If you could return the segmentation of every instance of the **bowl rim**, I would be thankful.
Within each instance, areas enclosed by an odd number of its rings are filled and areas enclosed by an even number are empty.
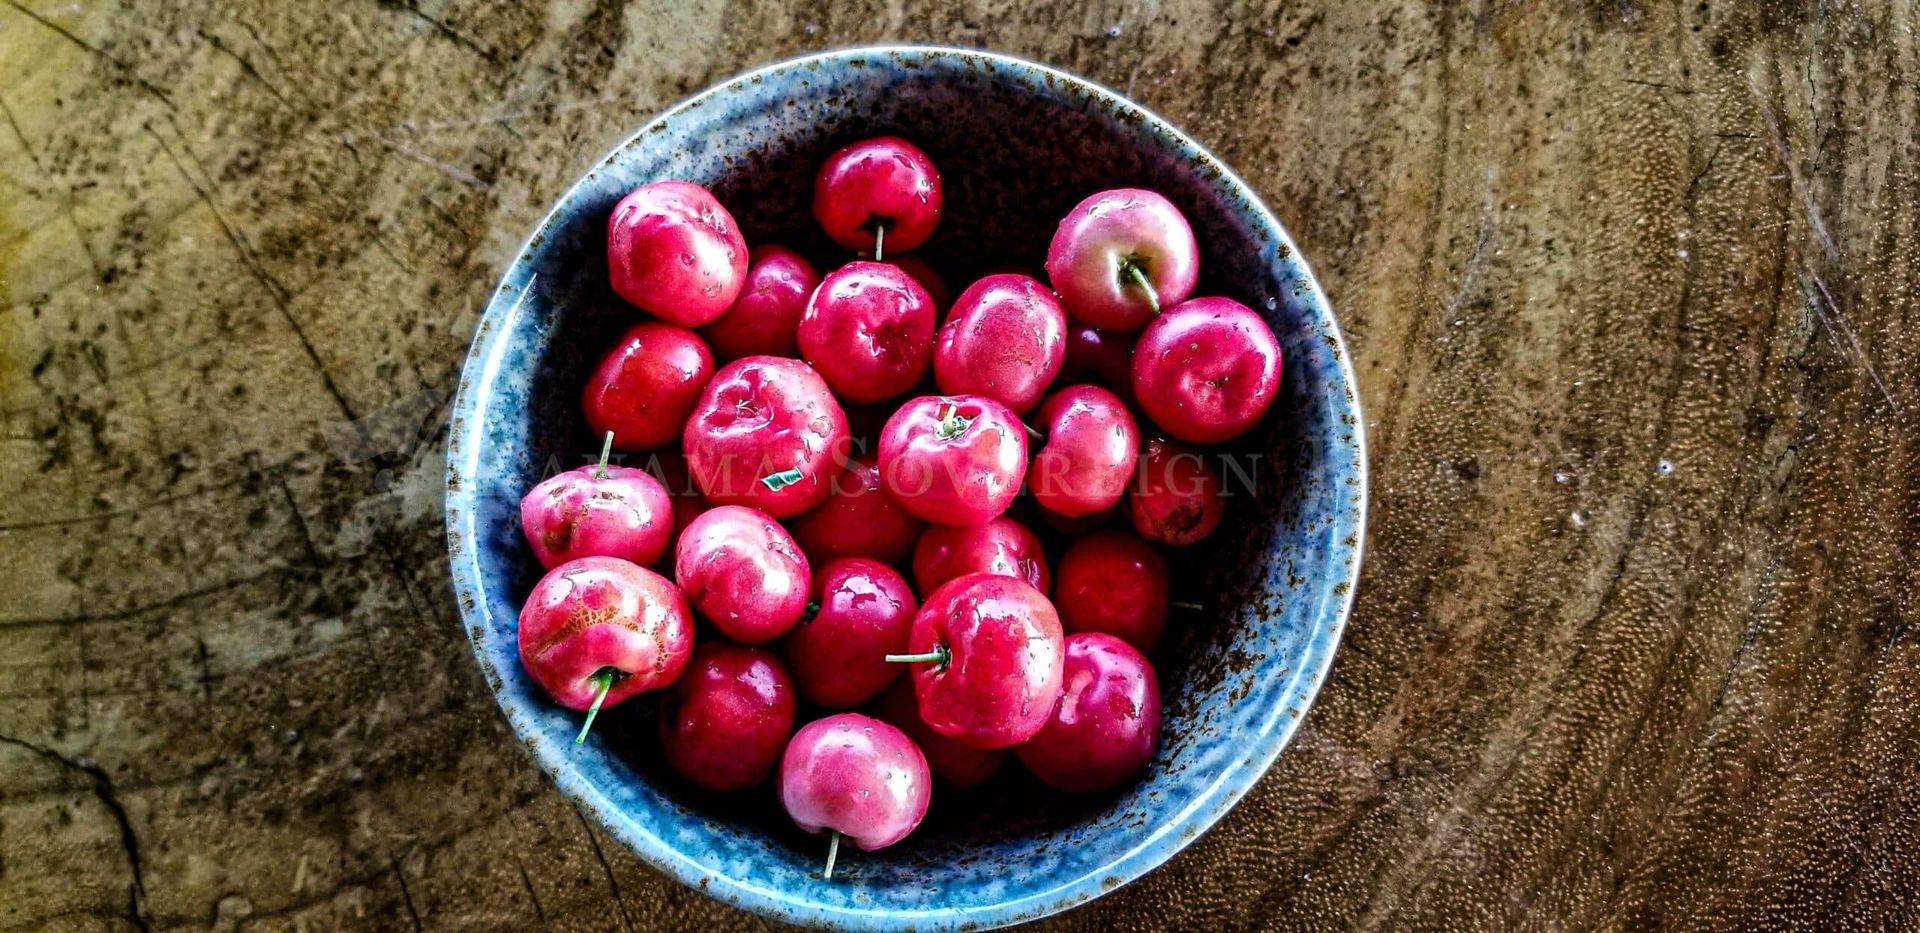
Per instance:
[[[1370,493],[1366,427],[1350,352],[1324,290],[1289,233],[1253,187],[1221,159],[1162,116],[1103,84],[1052,66],[1001,52],[933,44],[890,43],[844,47],[785,58],[723,78],[675,103],[617,142],[566,189],[515,252],[477,323],[451,411],[446,473],[445,519],[452,579],[463,626],[498,706],[539,767],[571,802],[594,813],[602,827],[651,866],[682,884],[742,909],[788,923],[870,929],[945,927],[988,928],[1036,920],[1076,907],[1133,881],[1167,861],[1206,831],[1254,787],[1289,743],[1325,681],[1351,611],[1364,560]],[[1169,820],[1105,866],[1021,899],[974,907],[917,909],[859,908],[812,901],[706,869],[629,816],[577,770],[567,748],[546,739],[505,702],[480,637],[490,620],[480,600],[459,597],[481,591],[480,547],[458,543],[479,541],[472,484],[460,480],[477,475],[484,425],[475,415],[489,400],[510,322],[520,314],[539,276],[528,265],[535,241],[545,234],[590,175],[655,128],[741,84],[778,73],[872,57],[926,56],[950,56],[1063,84],[1094,101],[1138,117],[1138,127],[1168,151],[1201,158],[1244,202],[1244,213],[1272,236],[1307,287],[1301,295],[1322,338],[1329,341],[1346,397],[1333,402],[1352,422],[1352,476],[1358,487],[1352,509],[1336,510],[1335,531],[1351,531],[1349,572],[1336,588],[1333,611],[1310,629],[1300,665],[1285,693],[1290,700],[1238,759]]]

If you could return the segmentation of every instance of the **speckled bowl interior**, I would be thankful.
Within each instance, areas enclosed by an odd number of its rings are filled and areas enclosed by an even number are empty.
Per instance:
[[[984,927],[1037,918],[1088,900],[1142,875],[1196,838],[1247,791],[1285,746],[1320,685],[1340,635],[1358,568],[1366,501],[1364,441],[1351,372],[1328,303],[1285,232],[1252,191],[1205,150],[1154,115],[1097,85],[1029,62],[975,51],[917,47],[849,50],[790,61],[738,77],[688,100],[638,131],[566,193],[506,273],[480,324],[452,417],[446,512],[454,584],[475,654],[514,729],[563,793],[655,867],[715,897],[784,921],[855,928]],[[1225,294],[1264,312],[1285,348],[1282,398],[1262,427],[1238,444],[1254,480],[1238,488],[1221,532],[1175,558],[1176,592],[1213,608],[1177,615],[1158,659],[1166,701],[1163,743],[1139,782],[1111,796],[1076,798],[1051,793],[1015,768],[981,793],[937,792],[927,820],[912,838],[879,854],[851,853],[831,882],[820,878],[824,842],[791,828],[769,790],[723,798],[700,794],[666,770],[653,750],[653,703],[646,696],[611,710],[586,746],[571,745],[579,715],[550,704],[517,663],[516,610],[540,572],[519,534],[517,500],[543,474],[581,464],[596,448],[579,415],[579,392],[591,363],[637,315],[608,291],[603,234],[613,203],[636,184],[673,177],[712,186],[754,242],[789,242],[827,268],[849,258],[818,236],[808,212],[812,172],[837,145],[875,133],[898,133],[924,146],[944,174],[947,202],[940,233],[920,251],[959,289],[979,270],[1011,264],[1038,270],[1055,223],[1079,199],[1101,188],[1141,185],[1167,194],[1191,219],[1203,252],[1202,294]]]

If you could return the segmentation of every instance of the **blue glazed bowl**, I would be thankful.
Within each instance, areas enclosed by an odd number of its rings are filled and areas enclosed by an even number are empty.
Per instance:
[[[507,271],[479,326],[452,414],[446,507],[453,584],[475,655],[509,721],[544,771],[591,817],[658,870],[724,901],[780,921],[851,929],[984,928],[1035,919],[1093,899],[1151,870],[1195,839],[1245,794],[1285,746],[1321,684],[1339,639],[1358,571],[1367,497],[1363,428],[1347,354],[1327,301],[1285,230],[1248,186],[1192,139],[1116,93],[1060,71],[1006,56],[944,47],[881,47],[832,52],[765,67],[703,92],[652,121],[602,160],[559,201]],[[1138,783],[1107,797],[1056,796],[1011,766],[993,789],[966,795],[939,790],[925,824],[905,842],[879,853],[851,853],[831,882],[820,878],[824,841],[795,831],[768,790],[725,798],[702,794],[673,777],[653,751],[653,701],[645,696],[609,711],[585,747],[572,745],[579,715],[550,704],[517,663],[516,610],[540,572],[519,534],[517,500],[542,476],[583,463],[598,448],[579,415],[579,392],[593,360],[636,315],[608,290],[603,236],[613,203],[634,185],[671,177],[712,186],[753,241],[793,243],[828,268],[847,257],[818,236],[808,212],[812,175],[826,153],[853,139],[884,132],[910,137],[930,152],[946,180],[947,206],[937,238],[920,250],[959,286],[980,270],[1013,261],[1038,269],[1057,219],[1089,192],[1131,185],[1162,191],[1190,217],[1203,251],[1201,294],[1226,294],[1264,312],[1285,348],[1282,395],[1270,418],[1237,448],[1248,479],[1230,478],[1231,516],[1217,535],[1173,558],[1177,593],[1212,594],[1212,610],[1174,618],[1160,657],[1166,722],[1158,754]]]

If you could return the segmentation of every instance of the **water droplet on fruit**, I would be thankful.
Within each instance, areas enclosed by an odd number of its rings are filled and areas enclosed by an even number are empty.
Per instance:
[[[680,257],[681,262],[686,266],[691,267],[696,263],[696,257],[690,252],[683,252]]]

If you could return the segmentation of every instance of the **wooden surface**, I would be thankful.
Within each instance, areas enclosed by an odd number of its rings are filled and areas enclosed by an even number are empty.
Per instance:
[[[608,146],[676,98],[747,67],[813,48],[897,38],[989,46],[1055,63],[1129,92],[1212,147],[1263,191],[1317,266],[1352,340],[1372,439],[1374,501],[1367,564],[1345,646],[1295,745],[1237,811],[1165,869],[1059,922],[1084,929],[1228,924],[1304,928],[1914,927],[1920,920],[1920,380],[1919,60],[1916,3],[1587,2],[1107,2],[1076,10],[1013,2],[592,3],[0,0],[0,580],[0,928],[642,928],[688,923],[759,925],[666,881],[594,830],[533,769],[486,695],[450,605],[439,512],[445,408],[484,296],[544,208]]]

